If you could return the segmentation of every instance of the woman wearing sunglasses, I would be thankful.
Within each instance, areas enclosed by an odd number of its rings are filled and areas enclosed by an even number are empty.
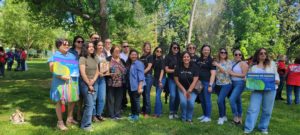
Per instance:
[[[232,64],[233,63],[229,60],[228,59],[228,53],[226,49],[225,48],[221,48],[218,55],[217,59],[218,60],[213,62],[213,65],[217,67],[216,76],[216,84],[220,89],[220,91],[218,95],[218,100],[217,100],[219,112],[219,118],[218,123],[219,125],[223,125],[224,122],[227,121],[226,112],[226,108],[225,99],[231,91],[232,85],[231,79],[229,73],[228,75],[228,70],[231,70]]]
[[[275,89],[266,91],[261,91],[254,90],[251,94],[249,107],[248,108],[245,122],[244,133],[251,133],[253,130],[255,126],[257,119],[258,118],[261,106],[262,106],[262,112],[260,116],[260,121],[258,125],[258,129],[264,134],[268,134],[268,127],[271,117],[273,107],[275,99],[276,93],[276,88],[278,87],[279,81],[280,81],[278,72],[275,64],[272,64],[272,62],[270,59],[266,49],[262,48],[261,48],[256,51],[254,56],[253,59],[253,66],[250,68],[249,73],[256,73],[260,74],[266,73],[270,73],[275,75]]]

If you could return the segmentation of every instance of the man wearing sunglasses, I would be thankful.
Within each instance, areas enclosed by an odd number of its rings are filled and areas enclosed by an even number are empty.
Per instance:
[[[127,41],[123,41],[122,44],[122,52],[120,54],[120,58],[124,60],[125,62],[127,61],[130,50],[129,46]],[[125,85],[124,88],[123,92],[122,107],[121,109],[123,110],[127,107],[128,101],[127,97],[126,94],[127,96],[127,91],[129,88],[130,87]]]

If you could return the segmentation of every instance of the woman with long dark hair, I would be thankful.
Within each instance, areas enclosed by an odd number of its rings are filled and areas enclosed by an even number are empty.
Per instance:
[[[216,71],[216,67],[212,64],[213,62],[213,60],[211,56],[211,47],[208,45],[204,44],[201,48],[200,52],[201,54],[201,55],[197,63],[199,67],[199,79],[202,83],[203,85],[203,89],[200,94],[201,104],[203,112],[203,116],[202,116],[197,119],[201,121],[199,122],[210,122],[211,120],[211,114],[212,108],[211,95],[215,79]]]
[[[174,72],[177,65],[178,67],[178,64],[180,60],[180,47],[178,43],[174,42],[172,42],[170,46],[169,53],[166,57],[165,60],[165,70],[168,76],[168,82],[170,94],[169,106],[170,108],[169,119],[171,119],[178,118],[177,111],[178,111],[179,103],[179,94],[177,89],[178,89],[174,80]]]
[[[166,78],[164,70],[164,60],[163,51],[162,47],[156,47],[153,52],[153,61],[154,79],[154,85],[156,89],[155,106],[154,113],[154,117],[160,117],[162,113],[162,107],[161,94],[163,90],[163,88],[166,82]]]
[[[266,91],[258,90],[256,90],[252,91],[250,99],[250,103],[247,112],[245,123],[244,132],[247,133],[251,133],[253,130],[255,126],[257,119],[258,118],[261,106],[262,106],[262,112],[260,116],[260,121],[258,125],[258,129],[264,134],[268,134],[268,128],[271,117],[275,99],[276,93],[276,89],[278,86],[280,80],[276,65],[271,63],[273,62],[270,59],[266,49],[264,48],[259,48],[255,53],[253,59],[253,64],[250,69],[248,73],[264,74],[266,73],[275,75],[275,81],[276,81],[274,89]]]

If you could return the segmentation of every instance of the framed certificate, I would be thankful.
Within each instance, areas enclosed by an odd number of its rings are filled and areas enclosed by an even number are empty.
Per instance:
[[[100,73],[103,74],[109,74],[109,70],[110,66],[109,62],[100,62]]]
[[[268,91],[275,90],[275,74],[269,73],[248,73],[247,76],[246,82],[246,86],[247,90],[251,90]]]

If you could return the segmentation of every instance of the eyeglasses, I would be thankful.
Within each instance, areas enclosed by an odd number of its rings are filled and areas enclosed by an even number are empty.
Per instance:
[[[78,43],[83,43],[83,41],[75,41]]]
[[[123,48],[128,48],[130,46],[123,46]]]
[[[228,53],[223,51],[221,52],[219,53],[221,54],[226,54]]]
[[[188,47],[188,49],[196,49],[196,47]]]
[[[266,55],[268,53],[264,52],[260,52],[260,55]]]
[[[178,49],[180,48],[176,47],[172,47],[172,48],[177,50]]]
[[[237,54],[233,54],[236,56],[241,56],[243,55],[239,53]]]
[[[156,50],[156,53],[161,53],[163,51],[159,50]]]
[[[99,37],[94,37],[91,39],[99,40]]]

